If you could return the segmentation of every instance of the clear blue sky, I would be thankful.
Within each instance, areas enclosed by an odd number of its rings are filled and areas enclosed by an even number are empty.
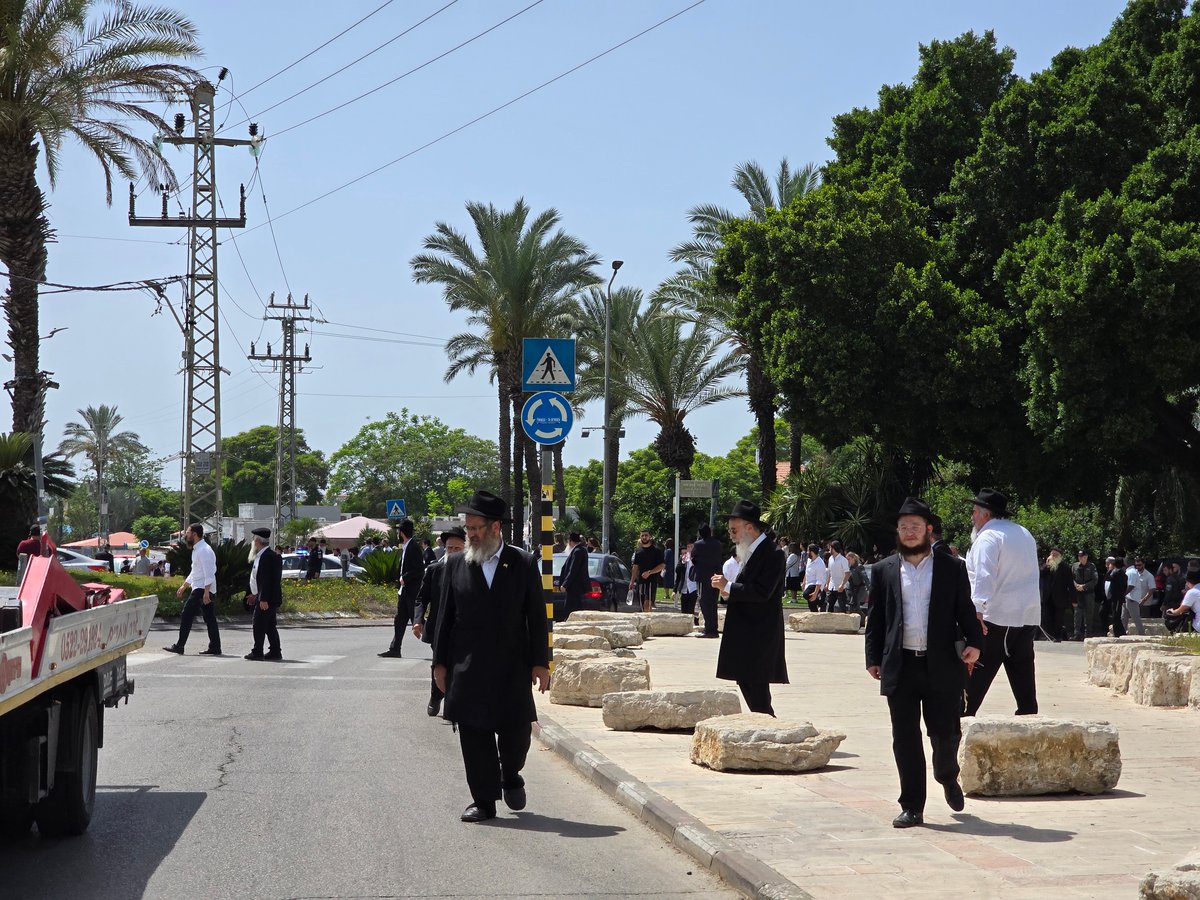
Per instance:
[[[299,379],[298,421],[313,446],[332,453],[368,420],[404,407],[488,438],[496,438],[495,394],[483,375],[442,383],[446,360],[439,341],[463,329],[434,289],[412,284],[408,262],[438,220],[469,229],[463,203],[473,199],[506,207],[523,196],[535,211],[556,206],[566,227],[607,260],[624,259],[617,283],[650,290],[673,269],[666,253],[688,234],[686,210],[705,201],[741,209],[729,182],[735,166],[752,158],[772,170],[784,155],[795,164],[826,161],[831,118],[856,106],[873,105],[880,85],[912,80],[919,43],[989,29],[1016,52],[1018,74],[1040,70],[1061,48],[1095,43],[1125,7],[1123,0],[871,0],[856,4],[766,0],[708,0],[680,17],[497,114],[291,216],[284,213],[450,131],[688,6],[692,0],[545,0],[490,34],[355,104],[272,140],[270,136],[405,72],[524,8],[532,0],[461,0],[367,60],[268,113],[264,109],[327,75],[443,6],[448,0],[397,0],[326,48],[253,92],[248,90],[380,5],[383,0],[342,3],[210,0],[177,4],[198,24],[207,57],[196,66],[227,66],[232,73],[217,98],[224,106],[230,86],[269,138],[260,166],[284,271],[266,226],[237,237],[249,278],[230,242],[221,251],[222,364],[234,373],[223,385],[224,434],[276,421],[276,378],[256,376],[244,358],[250,339],[277,340],[278,326],[260,321],[268,292],[310,294],[330,321],[420,335],[418,345],[312,336],[315,370]],[[47,443],[54,446],[79,407],[109,402],[162,457],[180,448],[182,402],[181,337],[173,320],[141,295],[56,295],[42,300],[43,329],[70,327],[43,345],[43,365],[63,386],[49,397]],[[182,232],[128,227],[125,184],[106,208],[99,170],[81,151],[67,150],[48,214],[61,239],[50,250],[49,280],[83,285],[184,273],[188,262]],[[743,401],[728,401],[688,419],[702,452],[724,454],[753,424]],[[219,188],[232,215],[238,183],[250,181],[254,161],[241,149],[218,153]],[[650,443],[655,426],[638,420],[629,424],[626,450]],[[568,443],[569,464],[600,455],[595,437]],[[257,186],[247,204],[252,226],[267,221]],[[327,326],[318,330],[405,341],[404,336]],[[183,177],[190,172],[191,156],[169,151]],[[153,215],[159,201],[143,192],[138,212]],[[235,103],[227,126],[246,117]]]

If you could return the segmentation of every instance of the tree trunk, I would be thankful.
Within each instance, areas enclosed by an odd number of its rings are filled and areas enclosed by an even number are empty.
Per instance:
[[[611,550],[611,546],[615,544],[613,530],[611,495],[615,495],[617,487],[617,477],[619,469],[620,429],[622,418],[617,415],[612,415],[611,420],[606,423],[607,427],[604,433],[604,441],[608,444],[607,462],[607,478],[610,494],[608,506],[604,506],[605,500],[602,487],[602,535],[606,530],[609,535],[610,547],[604,550]],[[606,509],[609,516],[603,516]]]
[[[563,453],[565,441],[553,446],[553,454],[555,486],[555,495],[557,507],[557,518],[565,520],[567,503],[566,498],[563,459]]]
[[[803,423],[798,403],[788,402],[783,409],[783,416],[788,425],[789,435],[789,448],[790,472],[798,474],[801,470],[803,462]]]
[[[505,500],[512,509],[511,460],[509,449],[511,438],[511,422],[508,401],[506,380],[503,373],[497,378],[498,388],[499,426],[498,433],[499,464],[501,492]],[[509,529],[505,537],[510,543],[513,538],[510,526],[501,526]]]
[[[524,468],[521,439],[524,435],[520,423],[520,394],[518,393],[509,397],[510,407],[509,411],[512,418],[511,446],[508,450],[511,454],[511,478],[512,502],[510,509],[512,517],[512,543],[523,546],[524,536],[524,493],[522,485]]]
[[[12,431],[32,433],[36,428],[39,381],[39,331],[38,286],[45,276],[47,259],[46,243],[53,237],[45,216],[45,198],[36,181],[38,146],[32,134],[0,141],[0,219],[0,260],[10,274],[10,285],[3,301],[8,321],[8,342],[13,351],[14,373]]]
[[[773,382],[768,378],[756,353],[749,351],[746,356],[748,404],[755,417],[758,430],[758,465],[763,502],[767,500],[774,491],[777,483],[777,449],[775,427],[777,389]]]

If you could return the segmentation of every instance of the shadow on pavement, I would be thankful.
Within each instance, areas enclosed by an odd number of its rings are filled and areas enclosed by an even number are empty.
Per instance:
[[[950,833],[992,837],[1008,837],[1019,841],[1035,843],[1050,843],[1071,841],[1077,832],[1055,829],[1039,828],[1031,826],[1011,823],[993,823],[968,814],[954,814],[957,824],[926,824],[924,827],[930,830]]]
[[[1032,802],[1085,802],[1137,798],[1144,798],[1145,794],[1122,790],[1111,790],[1102,794],[1064,793],[1024,796],[1000,797],[970,796],[971,800],[979,802],[999,803]]]
[[[98,786],[95,809],[89,831],[78,837],[42,839],[34,828],[27,838],[0,845],[0,869],[3,873],[3,897],[75,897],[93,900],[124,900],[145,895],[148,884],[161,863],[167,857],[208,795],[203,792],[158,792],[153,785]]]
[[[506,817],[490,820],[487,824],[492,827],[506,828],[536,832],[557,834],[562,837],[573,838],[587,838],[610,837],[627,830],[622,827],[579,822],[541,815],[536,813],[518,812],[512,818]]]

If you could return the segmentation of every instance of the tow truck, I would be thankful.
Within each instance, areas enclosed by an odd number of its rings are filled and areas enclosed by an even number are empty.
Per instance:
[[[98,749],[103,745],[105,708],[114,708],[134,692],[134,681],[127,676],[126,657],[145,643],[157,605],[157,596],[127,599],[122,591],[103,584],[79,584],[57,560],[53,543],[43,535],[41,555],[30,556],[18,588],[0,588],[0,833],[7,839],[27,835],[34,822],[43,836],[77,835],[87,830],[94,808]]]

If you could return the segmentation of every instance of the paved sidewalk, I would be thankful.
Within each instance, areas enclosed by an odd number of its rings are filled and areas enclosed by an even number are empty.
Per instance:
[[[862,636],[796,634],[787,632],[786,649],[791,685],[773,687],[778,717],[844,731],[848,735],[827,769],[796,775],[718,773],[689,763],[690,734],[608,731],[598,709],[553,705],[540,695],[538,712],[737,847],[758,858],[816,898],[921,896],[1019,898],[1135,897],[1138,882],[1150,868],[1167,868],[1200,844],[1200,713],[1186,709],[1147,709],[1107,690],[1087,685],[1082,644],[1037,645],[1039,700],[1044,715],[1110,721],[1119,727],[1124,770],[1116,791],[1095,797],[1064,795],[1022,799],[968,799],[965,812],[956,814],[946,807],[931,774],[925,828],[893,830],[898,782],[892,756],[886,702],[864,670]],[[649,661],[654,689],[737,688],[714,678],[718,642],[687,638],[655,638],[637,654]],[[981,713],[1009,714],[1015,706],[1005,678],[997,677]]]

